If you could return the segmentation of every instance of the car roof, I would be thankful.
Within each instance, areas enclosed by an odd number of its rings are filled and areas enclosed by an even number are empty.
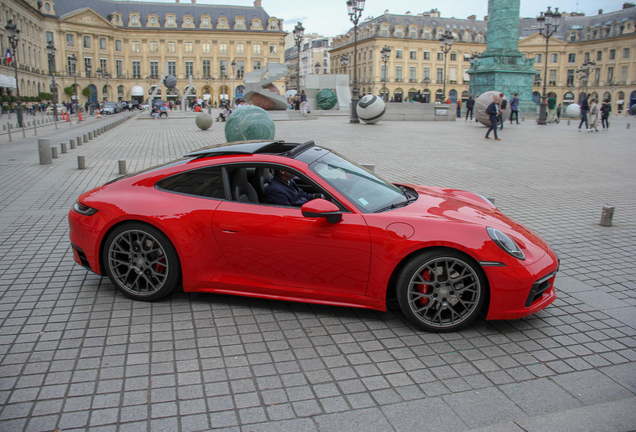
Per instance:
[[[282,140],[276,141],[266,141],[257,140],[251,141],[233,142],[210,146],[199,149],[184,155],[184,157],[200,158],[221,156],[222,155],[242,155],[265,154],[275,155],[294,158],[310,148],[315,147],[314,141],[308,141],[304,143],[288,143]]]

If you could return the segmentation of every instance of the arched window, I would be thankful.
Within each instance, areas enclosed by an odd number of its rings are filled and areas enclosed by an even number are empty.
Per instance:
[[[124,94],[124,87],[125,86],[122,85],[118,86],[118,95],[119,95],[123,96]]]
[[[411,27],[410,32],[410,37],[414,39],[417,38],[417,31],[415,27]]]
[[[430,30],[428,29],[427,28],[424,32],[424,39],[425,39],[429,40],[431,36],[430,34]]]
[[[383,24],[381,32],[382,37],[388,37],[388,26]]]
[[[397,28],[396,31],[396,37],[401,38],[402,36],[402,30],[401,28]]]
[[[208,25],[209,27],[210,21],[208,17],[204,17],[202,20],[202,25],[207,27]]]
[[[137,15],[133,15],[131,18],[131,24],[134,25],[138,25],[139,23],[139,19]]]

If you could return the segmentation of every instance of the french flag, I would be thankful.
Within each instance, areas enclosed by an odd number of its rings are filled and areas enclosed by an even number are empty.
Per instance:
[[[12,58],[11,53],[9,48],[8,47],[5,56],[7,63],[7,65],[10,65]]]

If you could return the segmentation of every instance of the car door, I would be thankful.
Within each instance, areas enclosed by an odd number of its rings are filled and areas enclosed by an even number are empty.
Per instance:
[[[303,217],[300,207],[287,207],[257,203],[223,201],[213,215],[213,230],[222,253],[235,270],[244,276],[258,282],[297,288],[329,291],[361,295],[365,294],[369,275],[371,247],[369,231],[361,214],[344,212],[340,223],[332,224],[321,218]]]

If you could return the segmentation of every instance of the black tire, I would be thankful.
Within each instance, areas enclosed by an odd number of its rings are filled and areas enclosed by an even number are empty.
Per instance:
[[[137,222],[131,222],[119,226],[108,235],[103,248],[103,261],[106,272],[114,286],[126,296],[136,300],[147,301],[157,300],[166,296],[174,289],[179,286],[181,279],[181,272],[179,259],[174,247],[168,238],[159,230],[151,226]]]
[[[488,296],[487,280],[481,268],[473,259],[462,253],[451,249],[438,249],[426,251],[416,256],[404,267],[399,276],[396,291],[398,302],[402,311],[411,322],[423,330],[431,332],[451,332],[467,326],[478,316]]]

